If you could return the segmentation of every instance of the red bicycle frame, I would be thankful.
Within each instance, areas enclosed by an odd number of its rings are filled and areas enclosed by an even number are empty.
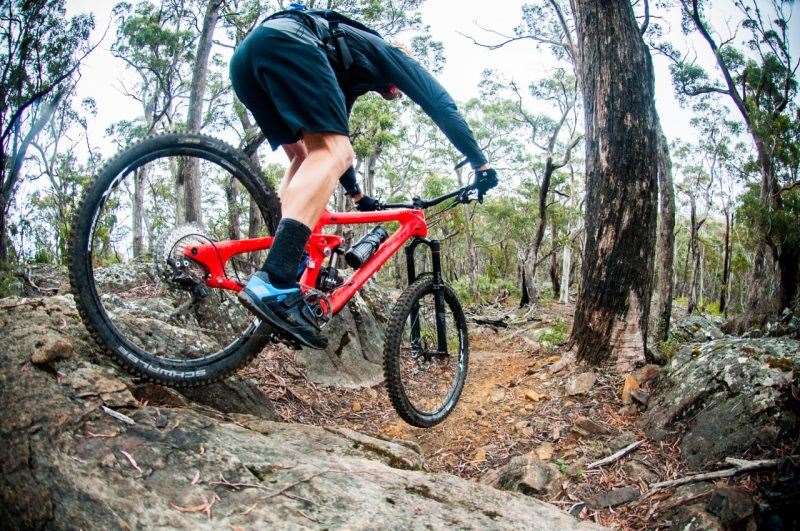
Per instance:
[[[337,314],[364,284],[411,238],[425,238],[429,233],[423,209],[400,208],[371,212],[330,212],[326,210],[314,228],[306,246],[308,261],[300,280],[301,289],[305,291],[316,288],[324,261],[345,241],[341,236],[322,233],[326,226],[397,222],[401,225],[376,251],[369,259],[337,288],[326,296],[323,309],[329,314]],[[206,284],[211,287],[239,292],[243,286],[239,281],[229,278],[225,272],[226,263],[235,255],[266,250],[272,246],[273,236],[246,239],[221,241],[188,247],[183,251],[187,257],[203,265],[207,273]]]

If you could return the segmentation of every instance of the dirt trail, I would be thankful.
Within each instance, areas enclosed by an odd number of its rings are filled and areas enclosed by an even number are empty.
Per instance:
[[[555,375],[548,369],[562,357],[558,348],[540,345],[536,334],[558,322],[571,319],[571,308],[553,304],[524,326],[498,330],[471,325],[469,376],[458,407],[445,422],[427,430],[410,427],[397,417],[382,385],[360,390],[343,390],[318,387],[304,379],[302,370],[294,364],[292,351],[280,350],[261,356],[245,373],[261,382],[266,393],[275,401],[277,411],[287,421],[352,428],[375,436],[401,440],[419,448],[430,471],[443,471],[478,480],[489,471],[504,465],[513,457],[531,452],[542,460],[558,467],[560,487],[545,498],[567,510],[599,492],[627,485],[635,485],[645,491],[645,480],[667,477],[679,467],[675,449],[665,444],[644,443],[631,457],[604,469],[587,470],[585,465],[643,437],[635,426],[636,412],[623,410],[619,393],[624,378],[608,370],[573,366]],[[576,505],[582,517],[625,528],[639,528],[648,518],[649,502],[632,504],[612,510],[593,511]],[[571,395],[566,392],[566,384],[579,373],[592,370],[597,379],[585,394]],[[574,426],[588,420],[599,433],[587,433]]]

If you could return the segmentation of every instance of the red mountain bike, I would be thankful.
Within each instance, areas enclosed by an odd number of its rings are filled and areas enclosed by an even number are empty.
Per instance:
[[[224,142],[198,134],[175,134],[153,136],[123,151],[108,162],[88,188],[74,218],[70,253],[70,278],[79,313],[96,342],[129,372],[156,382],[177,387],[201,385],[223,378],[252,359],[268,342],[278,339],[276,331],[247,312],[235,298],[249,276],[260,266],[273,241],[271,233],[280,217],[280,205],[273,189],[251,159]],[[416,198],[409,204],[388,204],[376,212],[326,212],[312,232],[303,271],[297,272],[303,292],[322,320],[340,311],[381,267],[405,245],[408,285],[391,308],[383,356],[385,379],[392,404],[403,419],[414,426],[429,427],[444,420],[459,400],[467,374],[469,349],[466,320],[456,294],[442,279],[439,240],[429,240],[424,210],[446,202],[451,206],[472,201],[474,188],[470,185],[429,201]],[[331,226],[391,223],[394,232],[346,279],[340,271],[339,260],[349,248],[344,236],[325,230]],[[430,249],[430,258],[414,259],[420,245]],[[430,272],[417,273],[417,262],[430,263]]]

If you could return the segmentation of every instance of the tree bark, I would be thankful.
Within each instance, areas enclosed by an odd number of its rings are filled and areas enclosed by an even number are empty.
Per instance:
[[[719,309],[723,316],[727,316],[728,310],[728,296],[730,280],[730,243],[731,217],[730,206],[726,206],[724,210],[725,224],[725,230],[723,243],[724,247],[723,265],[720,292]]]
[[[697,215],[696,200],[693,195],[689,195],[690,205],[690,229],[689,250],[688,255],[691,257],[692,271],[688,293],[687,313],[693,314],[697,306],[699,283],[700,254],[699,253],[699,232],[702,222],[697,222]]]
[[[570,246],[567,244],[563,247],[562,254],[562,259],[561,276],[559,300],[561,304],[567,304],[569,301],[569,289],[572,263],[571,265],[571,259],[572,255]]]
[[[553,297],[554,299],[558,297],[561,291],[559,275],[559,263],[558,254],[555,249],[554,249],[551,255],[551,261],[549,270],[549,274],[553,293]]]
[[[625,371],[646,358],[646,342],[652,290],[656,219],[658,146],[658,119],[654,101],[654,76],[648,51],[641,35],[629,0],[574,0],[580,53],[580,77],[585,111],[587,196],[586,205],[586,236],[582,264],[582,279],[571,337],[578,359],[598,364],[616,354],[617,371]]]
[[[539,253],[543,239],[547,220],[547,198],[553,173],[555,169],[552,159],[552,156],[548,156],[545,163],[545,167],[538,197],[538,204],[539,214],[534,238],[531,244],[531,250],[524,265],[524,287],[525,291],[523,296],[528,304],[535,304],[538,299],[538,290],[536,286],[535,278]]]
[[[133,176],[134,186],[132,205],[132,251],[134,259],[140,257],[144,254],[144,188],[147,166],[145,165],[136,169]]]
[[[202,126],[203,102],[207,83],[208,63],[213,41],[213,35],[219,16],[222,0],[210,0],[207,5],[200,34],[195,58],[187,118],[187,130],[194,133],[199,132]],[[183,165],[178,184],[182,188],[181,193],[185,205],[183,213],[184,217],[181,221],[202,223],[202,206],[201,187],[199,171],[199,159],[192,157],[187,159],[187,163]]]
[[[659,210],[657,236],[657,247],[656,251],[657,261],[656,292],[657,296],[655,337],[657,341],[664,341],[668,338],[671,319],[674,284],[675,203],[674,188],[672,176],[672,167],[667,140],[662,130],[659,135],[658,183],[659,191]]]
[[[241,238],[240,210],[239,201],[239,181],[232,176],[229,176],[225,186],[225,191],[227,211],[227,226],[228,238],[235,240]]]

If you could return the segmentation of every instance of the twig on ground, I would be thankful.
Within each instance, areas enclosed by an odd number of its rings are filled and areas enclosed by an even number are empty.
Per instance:
[[[651,490],[674,487],[686,484],[709,480],[725,478],[747,472],[777,467],[786,460],[795,458],[795,456],[785,458],[753,461],[731,458],[726,458],[725,462],[735,467],[716,471],[703,473],[676,479],[655,483],[650,486]]]
[[[645,442],[641,440],[629,445],[625,447],[611,455],[597,461],[591,463],[587,465],[587,469],[591,469],[613,463],[620,459],[640,446]]]
[[[130,417],[124,414],[118,412],[103,405],[101,405],[101,409],[107,414],[118,420],[130,425],[135,425],[135,421]]]

